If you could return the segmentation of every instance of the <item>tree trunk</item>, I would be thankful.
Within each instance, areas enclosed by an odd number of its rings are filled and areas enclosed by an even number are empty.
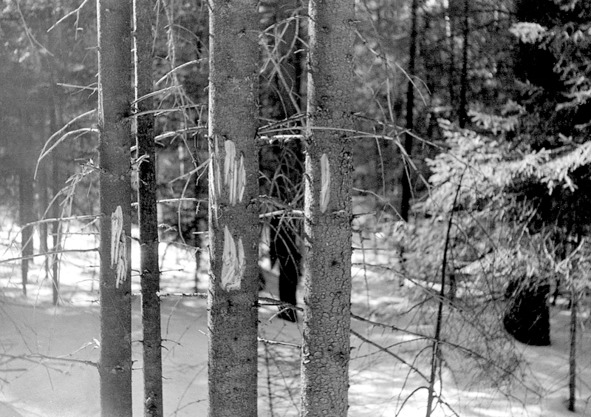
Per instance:
[[[449,99],[449,103],[453,106],[456,100],[455,87],[455,75],[456,71],[455,56],[455,47],[454,24],[453,17],[450,12],[449,2],[448,0],[444,18],[445,20],[446,37],[448,42],[449,52],[448,75],[448,83]]]
[[[353,125],[351,104],[353,79],[352,62],[352,49],[354,38],[354,2],[339,0],[310,0],[308,104],[309,117],[306,144],[305,236],[307,252],[306,256],[302,361],[302,416],[346,416],[348,408],[348,369],[350,354],[351,238],[352,206],[351,202],[352,172],[351,144],[348,132],[324,128],[351,129]]]
[[[57,220],[51,223],[52,235],[52,256],[47,260],[51,264],[52,274],[52,293],[53,305],[57,305],[59,300],[59,265],[60,259],[59,254],[61,238],[61,223]],[[61,100],[55,101],[59,94],[55,77],[58,69],[53,67],[50,82],[51,84],[49,124],[50,128],[50,134],[54,133],[58,130],[61,123]],[[60,215],[59,203],[56,198],[60,189],[60,161],[59,154],[54,151],[51,158],[52,164],[51,177],[53,196],[51,214],[54,219],[58,219]],[[58,26],[56,29],[59,37],[62,28]]]
[[[158,248],[157,185],[156,172],[156,156],[154,138],[154,119],[152,114],[145,114],[136,117],[136,135],[138,167],[138,212],[140,255],[140,268],[142,304],[143,345],[144,417],[163,417],[162,363],[161,350],[161,320],[159,290],[160,292],[160,278]],[[134,15],[135,89],[136,111],[140,113],[152,110],[152,99],[143,97],[153,91],[152,66],[152,0],[133,0]]]
[[[34,202],[34,188],[32,170],[27,165],[19,172],[19,221],[21,228],[21,253],[22,257],[21,264],[21,274],[23,295],[27,295],[28,274],[31,257],[34,253],[33,238],[33,227],[27,224],[34,221],[34,214],[33,210]]]
[[[99,114],[98,118],[99,136],[100,175],[99,180],[101,224],[100,231],[100,295],[101,317],[101,347],[99,368],[101,412],[103,417],[124,417],[132,415],[131,379],[131,295],[130,252],[131,186],[130,178],[131,112],[131,2],[115,0],[97,0],[98,27],[99,77]]]
[[[409,80],[407,85],[406,102],[406,131],[404,143],[404,148],[406,155],[402,157],[404,161],[401,181],[402,189],[400,212],[401,219],[408,222],[408,216],[412,191],[410,175],[409,176],[410,165],[405,158],[411,159],[413,143],[412,131],[414,128],[414,95],[415,81],[414,79],[416,71],[416,55],[418,15],[418,4],[419,0],[412,0],[411,11],[411,31],[410,36],[408,76]]]
[[[275,57],[280,64],[278,75],[278,89],[280,110],[279,119],[286,119],[294,116],[302,111],[301,80],[302,75],[300,31],[299,18],[294,18],[300,5],[300,0],[280,0],[277,5],[276,15],[278,42],[279,57]],[[277,260],[279,264],[279,301],[293,305],[297,304],[297,287],[301,272],[301,247],[299,239],[302,227],[300,219],[293,217],[290,212],[285,215],[278,215],[271,218],[270,223],[271,233],[270,252],[271,262]],[[279,146],[279,165],[276,171],[276,185],[277,195],[271,194],[287,205],[301,209],[295,205],[303,176],[303,156],[301,145],[297,143],[289,143],[285,142],[274,146]],[[277,317],[292,322],[297,321],[296,309],[281,306]],[[292,133],[286,130],[286,134]]]
[[[571,282],[571,297],[570,337],[569,366],[569,387],[568,410],[575,413],[576,397],[576,350],[577,328],[577,320],[578,294],[574,282]]]
[[[193,177],[194,179],[194,195],[197,200],[195,207],[195,215],[192,228],[192,243],[196,250],[195,255],[195,264],[194,287],[195,292],[198,292],[199,282],[199,273],[202,268],[203,252],[207,247],[208,212],[207,208],[208,190],[207,177],[200,172],[196,172]],[[208,159],[207,138],[205,134],[199,133],[193,137],[191,150],[195,166],[198,167]]]
[[[470,11],[469,6],[469,0],[464,0],[463,21],[463,39],[462,60],[462,64],[460,86],[460,101],[458,114],[459,118],[459,124],[460,128],[464,128],[468,120],[468,105],[467,101],[468,79],[468,59],[469,37],[469,15]]]
[[[211,158],[209,176],[209,188],[210,284],[208,304],[209,350],[209,417],[257,416],[257,331],[258,313],[257,308],[258,286],[258,156],[255,140],[257,134],[258,62],[259,55],[257,2],[253,0],[215,0],[210,3],[210,71],[209,98],[209,147]]]
[[[39,220],[43,220],[46,216],[46,210],[48,206],[48,172],[46,164],[44,164],[40,166],[39,189],[39,205],[38,216]],[[49,250],[48,245],[48,224],[44,222],[39,224],[39,235],[40,239],[39,252],[45,254],[44,269],[44,280],[50,279],[50,264],[52,256],[48,254]]]
[[[62,234],[60,221],[57,220],[52,223],[52,250],[53,254],[51,259],[52,271],[53,293],[53,301],[54,305],[57,305],[59,296],[59,270],[60,258],[59,254],[61,243],[61,236]],[[54,151],[52,158],[52,178],[53,198],[55,198],[59,192],[60,188],[60,159],[58,153]],[[54,219],[58,219],[60,215],[59,201],[53,201],[52,216]]]

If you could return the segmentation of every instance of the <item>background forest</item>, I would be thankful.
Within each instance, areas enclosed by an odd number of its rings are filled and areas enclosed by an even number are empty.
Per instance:
[[[591,2],[580,0],[356,0],[353,44],[349,56],[354,70],[346,125],[328,127],[351,137],[352,192],[351,303],[351,345],[348,395],[350,416],[546,416],[591,415],[590,265],[591,259]],[[2,0],[0,18],[0,416],[100,416],[98,357],[101,350],[99,296],[100,278],[100,191],[98,81],[98,26],[95,0]],[[144,3],[151,14],[147,36],[153,86],[134,100],[134,106],[148,98],[152,107],[138,108],[134,128],[139,132],[140,116],[152,117],[160,284],[153,292],[161,311],[163,413],[149,414],[141,373],[145,366],[142,326],[140,242],[142,180],[136,178],[144,161],[138,144],[131,147],[131,337],[134,414],[184,416],[206,413],[208,406],[208,303],[210,252],[211,187],[208,181],[211,78],[209,6],[205,0],[155,0]],[[266,0],[256,3],[258,89],[254,146],[258,152],[258,222],[254,222],[260,268],[258,310],[258,415],[291,416],[301,413],[300,384],[304,285],[300,277],[307,267],[303,228],[306,148],[300,140],[308,118],[311,25],[307,0]]]

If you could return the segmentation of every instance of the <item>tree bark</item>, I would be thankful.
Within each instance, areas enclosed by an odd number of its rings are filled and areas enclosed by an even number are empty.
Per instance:
[[[140,268],[142,304],[143,345],[144,417],[163,417],[162,361],[161,350],[161,318],[159,293],[160,289],[160,278],[158,248],[157,184],[156,171],[156,157],[154,137],[154,119],[152,114],[144,114],[136,117],[136,136],[138,165],[138,215],[140,247]],[[143,97],[153,91],[152,58],[152,0],[133,0],[134,17],[135,89],[136,110],[139,114],[153,109],[152,99]]]
[[[257,331],[258,313],[257,309],[258,287],[258,156],[255,140],[257,134],[258,62],[259,53],[258,40],[259,23],[256,0],[215,0],[210,2],[210,73],[209,96],[209,147],[210,155],[209,188],[210,284],[208,302],[209,352],[209,417],[257,416]]]
[[[462,64],[460,86],[460,101],[458,114],[459,118],[459,124],[460,128],[464,128],[468,120],[468,105],[467,101],[468,79],[468,60],[469,38],[469,15],[470,11],[469,4],[469,0],[464,0],[463,21],[463,39],[462,60]]]
[[[346,416],[348,408],[348,369],[350,354],[351,236],[352,206],[351,202],[352,172],[351,140],[348,132],[335,129],[351,129],[353,125],[351,104],[353,79],[352,62],[352,49],[354,37],[354,2],[338,0],[309,0],[309,25],[308,128],[306,141],[305,212],[305,227],[306,253],[302,362],[302,416]]]
[[[131,295],[130,252],[131,185],[130,179],[131,111],[131,2],[116,0],[97,0],[98,25],[99,77],[99,114],[98,118],[100,170],[99,182],[101,223],[100,232],[100,295],[101,317],[101,349],[99,366],[101,411],[103,417],[124,417],[132,415],[131,367]]]
[[[413,144],[412,130],[414,129],[414,87],[415,89],[414,79],[416,71],[416,63],[418,12],[418,4],[419,0],[412,0],[411,11],[411,31],[410,35],[408,75],[409,79],[407,86],[406,101],[406,131],[404,143],[404,148],[406,155],[402,157],[411,159]],[[409,176],[410,165],[404,159],[401,183],[402,187],[400,211],[400,216],[404,221],[408,221],[408,217],[410,206],[410,201],[412,192],[410,174]]]
[[[575,412],[576,406],[576,350],[577,328],[577,312],[579,295],[577,291],[575,283],[571,281],[571,297],[570,304],[571,302],[570,333],[569,366],[569,393],[567,409],[572,412]]]

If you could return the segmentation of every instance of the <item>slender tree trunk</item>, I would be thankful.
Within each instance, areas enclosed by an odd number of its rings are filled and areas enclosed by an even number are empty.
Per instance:
[[[446,37],[448,42],[449,52],[448,75],[449,103],[453,106],[456,100],[455,87],[455,75],[456,71],[455,54],[454,25],[453,18],[450,13],[449,0],[444,0],[445,8],[445,13],[444,17],[445,21]]]
[[[202,172],[198,172],[193,175],[194,183],[194,195],[197,200],[195,207],[195,215],[192,230],[193,232],[192,243],[196,250],[195,257],[195,264],[194,287],[195,292],[198,292],[199,282],[199,272],[203,267],[202,262],[203,258],[202,253],[207,247],[208,211],[207,207],[208,191],[207,177]],[[191,150],[195,167],[199,166],[209,158],[208,151],[207,136],[200,133],[193,138]]]
[[[131,2],[118,0],[97,0],[98,26],[99,74],[99,111],[100,201],[101,222],[100,235],[100,260],[101,349],[99,366],[101,411],[103,417],[126,417],[132,415],[131,378],[131,295],[130,252],[131,187],[130,175],[131,115]]]
[[[468,120],[468,105],[467,101],[468,79],[468,61],[469,39],[469,0],[464,0],[463,21],[463,39],[462,60],[462,64],[460,86],[460,101],[458,114],[459,116],[459,124],[460,128],[464,128]]]
[[[258,155],[255,142],[257,131],[258,63],[258,25],[257,0],[212,0],[210,6],[209,147],[211,158],[209,176],[209,190],[210,284],[208,304],[209,350],[209,417],[257,417],[257,377],[258,217]]]
[[[280,0],[277,5],[276,15],[278,39],[278,62],[280,62],[280,71],[278,71],[278,86],[280,111],[279,118],[286,119],[294,116],[302,111],[301,82],[302,73],[299,17],[294,19],[298,12],[300,0]],[[271,218],[270,223],[271,234],[270,251],[271,261],[279,261],[279,299],[283,302],[293,305],[297,305],[297,287],[301,272],[301,251],[298,232],[302,229],[301,219],[293,218],[289,215],[277,215]],[[296,185],[301,184],[303,173],[303,156],[300,145],[290,146],[286,143],[280,143],[281,148],[277,176],[276,197],[287,205],[292,204],[296,199],[298,190]],[[295,309],[289,307],[281,306],[277,317],[292,322],[297,322],[297,313]]]
[[[53,304],[57,305],[59,297],[59,269],[60,259],[59,252],[61,244],[61,223],[57,220],[53,222],[52,223],[52,250],[53,254],[51,263],[52,269],[52,276],[53,288],[52,292],[53,296]],[[53,195],[54,199],[59,192],[60,188],[60,159],[58,153],[54,151],[52,158],[52,183]],[[60,217],[59,202],[57,200],[53,202],[52,211],[52,218],[57,219]]]
[[[55,51],[54,57],[48,57],[50,74],[49,81],[50,85],[49,108],[49,122],[50,134],[55,133],[61,126],[62,122],[63,96],[58,86],[65,64],[65,52],[63,46],[62,25],[57,25],[48,35],[48,41],[51,51]],[[48,262],[51,264],[52,274],[52,295],[53,305],[58,305],[59,299],[59,270],[60,258],[59,254],[62,236],[62,226],[58,220],[51,223],[52,233],[52,250],[53,254]],[[53,151],[52,160],[51,178],[53,195],[51,215],[54,219],[58,219],[60,215],[59,201],[55,198],[58,194],[61,187],[60,180],[60,163],[63,163],[58,153]],[[55,7],[52,11],[52,18],[57,21],[63,12],[61,0],[55,0]]]
[[[138,215],[140,246],[140,271],[141,281],[143,337],[144,417],[163,417],[163,411],[160,298],[158,294],[160,290],[160,278],[158,250],[158,235],[156,157],[154,138],[154,119],[152,114],[145,114],[136,117],[136,137],[139,163],[138,170]],[[136,109],[138,113],[147,112],[153,107],[151,98],[141,98],[153,91],[152,66],[152,0],[134,0],[135,87]]]
[[[52,252],[54,252],[48,261],[51,265],[52,273],[52,293],[53,305],[57,305],[59,300],[59,250],[61,238],[61,224],[57,220],[51,223],[52,235]],[[55,68],[52,68],[52,75],[50,80],[51,86],[49,124],[51,134],[55,133],[58,129],[61,122],[60,99],[56,104],[56,98],[59,95],[55,78]],[[60,188],[60,159],[57,152],[53,152],[52,157],[51,174],[53,195],[52,196],[55,200]],[[60,218],[59,201],[53,200],[51,214],[54,219]],[[55,30],[61,30],[59,27]]]
[[[277,40],[279,43],[278,51],[281,59],[281,69],[278,84],[279,93],[281,101],[283,115],[287,118],[295,115],[300,112],[302,107],[301,86],[302,69],[301,62],[302,49],[300,39],[301,35],[300,30],[299,18],[294,18],[300,4],[300,0],[279,0],[277,7],[277,21],[282,22],[278,27],[278,32],[282,34],[282,38]]]
[[[22,256],[21,265],[21,274],[23,295],[27,296],[27,290],[29,266],[31,261],[31,257],[34,253],[33,240],[33,226],[24,226],[33,221],[34,189],[32,171],[27,165],[20,171],[19,178],[19,220],[21,228],[21,252]]]
[[[569,366],[569,387],[568,410],[575,413],[576,397],[576,350],[577,328],[577,319],[578,295],[574,283],[571,283],[571,296],[570,339]]]
[[[45,212],[48,206],[48,176],[46,162],[40,168],[41,175],[39,179],[39,205],[38,216],[41,221],[46,217]],[[45,276],[44,279],[49,279],[50,275],[50,261],[52,256],[48,254],[49,250],[48,245],[48,223],[40,223],[39,226],[40,244],[39,251],[45,254],[44,269]]]
[[[305,238],[308,252],[306,256],[302,361],[302,416],[346,416],[348,409],[348,369],[350,354],[351,239],[352,235],[351,225],[352,211],[351,198],[352,178],[352,160],[349,133],[339,130],[329,130],[323,128],[348,129],[353,128],[352,111],[352,49],[354,37],[354,2],[350,0],[310,0],[308,104],[309,117],[306,144]]]
[[[407,85],[406,102],[406,131],[404,145],[404,149],[406,154],[403,158],[411,158],[413,143],[412,131],[414,128],[414,95],[416,68],[416,63],[418,12],[418,6],[419,0],[412,0],[411,11],[411,31],[410,35],[408,77],[410,78]],[[400,215],[403,221],[407,221],[410,207],[410,201],[412,192],[411,185],[411,180],[409,174],[410,165],[405,161],[403,165],[402,180],[402,190],[400,210]]]

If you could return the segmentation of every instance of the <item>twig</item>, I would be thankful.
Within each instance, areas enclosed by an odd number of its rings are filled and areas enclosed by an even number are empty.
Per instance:
[[[99,251],[98,246],[97,248],[83,249],[76,249],[66,250],[52,251],[41,253],[35,254],[28,256],[22,257],[18,257],[5,259],[0,261],[0,264],[23,260],[28,259],[32,259],[38,257],[50,255],[60,254],[67,253],[78,253]]]

